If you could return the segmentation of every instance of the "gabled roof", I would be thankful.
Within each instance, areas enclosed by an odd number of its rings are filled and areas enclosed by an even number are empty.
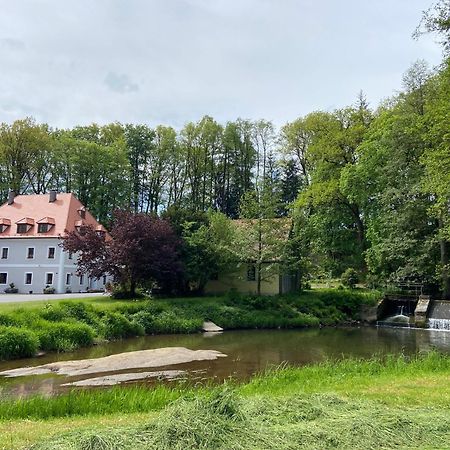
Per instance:
[[[67,233],[75,230],[76,222],[81,220],[79,210],[85,208],[83,204],[71,193],[64,194],[58,193],[55,202],[49,202],[49,194],[35,195],[19,195],[15,197],[12,204],[5,203],[0,206],[0,224],[9,225],[3,233],[0,233],[0,239],[5,238],[34,238],[57,237],[63,236]],[[96,229],[101,226],[87,209],[82,224],[92,226]],[[17,223],[25,223],[33,226],[28,232],[17,234]],[[38,233],[38,227],[34,223],[48,223],[52,225],[47,233]]]

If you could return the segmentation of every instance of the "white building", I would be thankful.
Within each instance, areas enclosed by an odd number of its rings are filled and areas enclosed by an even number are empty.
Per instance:
[[[107,233],[104,227],[100,225],[73,194],[59,194],[50,190],[50,194],[36,195],[23,195],[15,196],[11,192],[7,202],[0,207],[0,293],[12,283],[22,293],[42,293],[45,287],[53,287],[57,293],[74,292],[103,289],[108,279],[105,275],[98,280],[90,279],[86,276],[77,276],[76,256],[63,251],[61,247],[61,237],[83,225],[91,225],[100,233]]]

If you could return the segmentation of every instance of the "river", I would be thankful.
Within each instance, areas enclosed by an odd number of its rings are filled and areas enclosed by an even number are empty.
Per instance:
[[[103,357],[124,352],[171,347],[183,347],[193,350],[216,350],[228,356],[213,360],[199,361],[160,367],[153,369],[159,371],[172,370],[183,371],[183,379],[188,379],[194,382],[220,381],[229,378],[245,380],[267,368],[286,363],[297,366],[319,362],[329,358],[340,358],[355,357],[368,358],[374,355],[397,354],[410,354],[435,349],[450,354],[450,332],[430,330],[397,328],[353,327],[292,330],[259,330],[231,331],[215,334],[175,335],[150,336],[103,344],[69,353],[49,354],[40,357],[4,362],[0,362],[0,371],[24,367],[35,366],[61,361],[78,360]],[[0,396],[5,397],[20,397],[36,393],[51,395],[73,389],[71,386],[61,385],[89,378],[88,376],[67,376],[50,374],[11,378],[0,377]],[[142,382],[153,383],[162,381],[153,378]],[[119,366],[115,374],[123,372]]]

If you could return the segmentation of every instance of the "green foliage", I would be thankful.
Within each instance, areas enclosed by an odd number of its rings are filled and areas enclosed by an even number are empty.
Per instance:
[[[345,271],[341,276],[341,281],[344,286],[351,289],[354,289],[359,280],[359,278],[358,274],[356,270],[352,268],[349,268],[345,270]]]
[[[34,356],[37,352],[39,345],[39,339],[32,331],[10,326],[6,327],[4,326],[0,326],[0,360],[5,360],[29,357]]]
[[[118,312],[106,312],[104,319],[103,318],[105,327],[104,336],[108,339],[114,340],[115,339],[119,339],[136,336],[140,336],[145,334],[145,329],[139,322],[131,321],[123,315]]]
[[[94,341],[94,330],[88,325],[81,323],[57,322],[52,323],[42,320],[35,324],[35,329],[39,339],[41,349],[52,351],[71,351],[80,347],[87,347],[93,345]]]
[[[71,301],[48,303],[39,308],[29,309],[21,308],[0,314],[0,323],[2,331],[10,326],[37,334],[40,341],[38,348],[49,351],[70,351],[80,347],[93,345],[95,338],[112,340],[144,335],[178,333],[193,333],[201,331],[203,320],[210,320],[226,329],[284,328],[313,327],[320,324],[331,325],[358,319],[359,310],[362,304],[374,304],[378,297],[378,293],[365,293],[357,291],[329,289],[330,290],[307,291],[295,295],[264,297],[231,293],[224,297],[188,298],[164,299],[145,301],[134,301],[111,303],[105,305]]]

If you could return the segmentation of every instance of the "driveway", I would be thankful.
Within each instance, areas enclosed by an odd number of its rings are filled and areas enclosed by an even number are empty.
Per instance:
[[[15,303],[35,301],[43,301],[66,300],[87,298],[100,297],[105,297],[109,294],[99,293],[73,293],[69,294],[0,294],[0,303]]]

